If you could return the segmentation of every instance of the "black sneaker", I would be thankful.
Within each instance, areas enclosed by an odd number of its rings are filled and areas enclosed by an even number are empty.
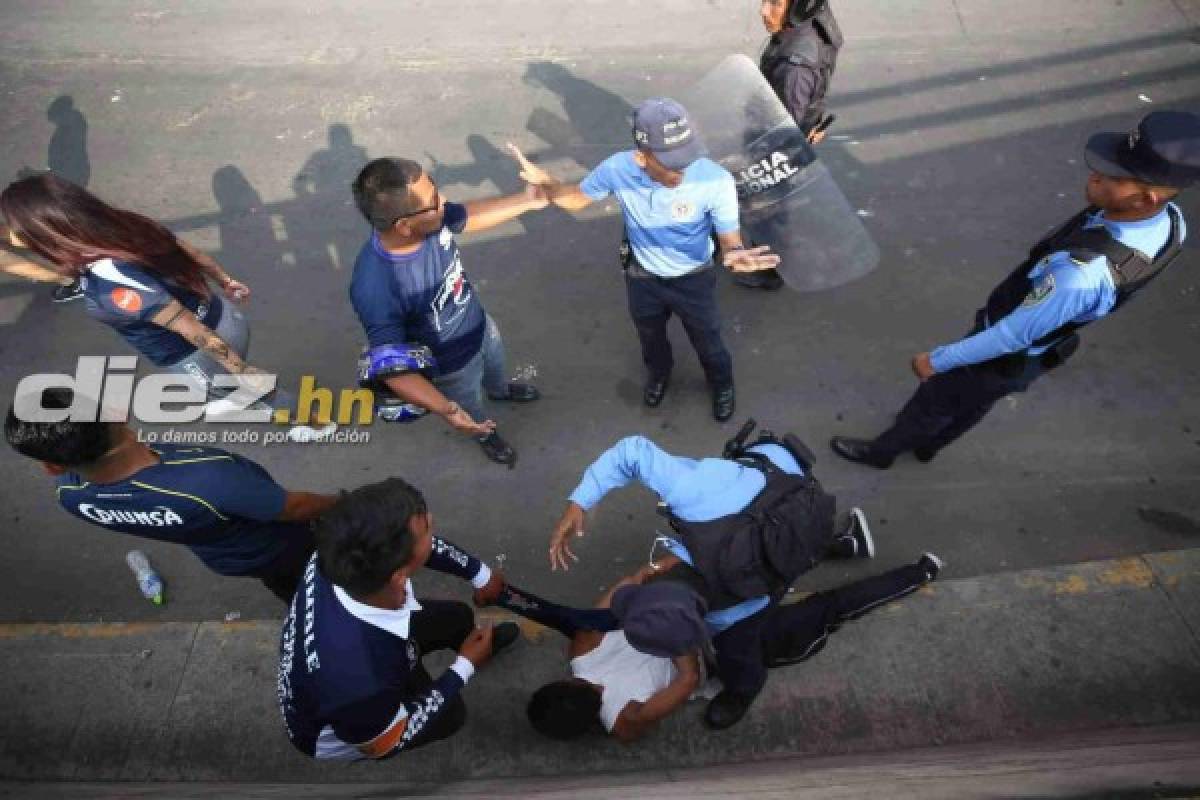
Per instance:
[[[836,556],[842,558],[873,558],[875,554],[874,544],[865,515],[860,508],[855,507],[850,510],[846,527],[836,538],[833,551]]]
[[[492,651],[493,657],[497,655],[515,643],[520,638],[520,628],[515,622],[503,622],[493,627]]]
[[[494,431],[486,436],[477,438],[478,443],[486,456],[495,463],[506,465],[511,469],[517,461],[517,453],[497,432]]]
[[[925,570],[928,576],[928,580],[931,582],[937,578],[940,572],[945,565],[943,561],[935,554],[927,552],[918,560],[917,565]]]
[[[84,297],[81,282],[78,278],[68,285],[60,285],[54,288],[51,293],[52,301],[56,303],[64,303]]]
[[[506,394],[499,396],[489,395],[490,399],[495,401],[520,403],[536,401],[540,398],[540,394],[537,388],[531,384],[517,381],[512,381],[507,385]]]

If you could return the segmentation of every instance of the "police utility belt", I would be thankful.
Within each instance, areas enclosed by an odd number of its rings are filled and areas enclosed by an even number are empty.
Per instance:
[[[640,264],[635,256],[627,238],[623,238],[619,247],[619,260],[623,270],[629,277],[639,279],[649,279],[664,283],[669,283],[682,278],[687,278],[714,268],[711,260],[696,267],[688,272],[672,276],[662,276],[648,271]]]

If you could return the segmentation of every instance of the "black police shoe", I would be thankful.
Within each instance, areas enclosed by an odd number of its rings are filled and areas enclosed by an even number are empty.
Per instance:
[[[495,463],[506,465],[511,469],[517,461],[517,452],[496,432],[494,431],[486,436],[477,438],[478,443],[486,456]]]
[[[500,396],[489,395],[490,399],[495,401],[520,403],[536,401],[540,398],[540,393],[536,387],[531,384],[515,381],[508,382],[506,393]]]
[[[894,457],[879,454],[873,451],[873,441],[856,439],[847,437],[836,436],[831,438],[830,445],[834,453],[848,460],[882,469],[887,469],[893,464]]]
[[[497,655],[504,650],[508,648],[516,642],[520,635],[520,628],[515,622],[503,622],[493,627],[492,652],[493,656]]]
[[[707,706],[704,718],[706,724],[710,729],[719,730],[729,728],[741,720],[752,703],[754,698],[723,689]]]
[[[712,411],[714,417],[717,421],[722,422],[726,421],[732,417],[736,409],[735,390],[733,384],[713,390],[712,400],[713,404]]]
[[[784,282],[776,269],[769,269],[750,272],[734,273],[734,281],[737,285],[747,288],[753,288],[773,291],[782,288]]]
[[[647,380],[644,386],[643,393],[643,401],[646,406],[654,408],[660,405],[665,395],[669,382],[669,375],[660,377],[652,377]]]
[[[78,278],[68,285],[60,285],[54,288],[51,293],[52,301],[56,303],[64,303],[84,297],[81,282]]]

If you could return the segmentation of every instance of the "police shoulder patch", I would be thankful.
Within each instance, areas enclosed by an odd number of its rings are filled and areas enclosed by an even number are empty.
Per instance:
[[[1037,305],[1048,297],[1055,290],[1055,279],[1053,273],[1046,273],[1025,298],[1022,303],[1023,306],[1030,306]]]

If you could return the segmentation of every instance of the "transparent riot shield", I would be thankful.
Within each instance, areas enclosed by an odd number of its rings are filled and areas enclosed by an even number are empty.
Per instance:
[[[679,97],[712,157],[734,175],[738,191],[743,235],[749,245],[769,245],[780,257],[779,273],[790,288],[807,292],[832,288],[864,276],[877,266],[881,253],[846,198],[753,61],[741,54],[727,57],[691,89]]]

